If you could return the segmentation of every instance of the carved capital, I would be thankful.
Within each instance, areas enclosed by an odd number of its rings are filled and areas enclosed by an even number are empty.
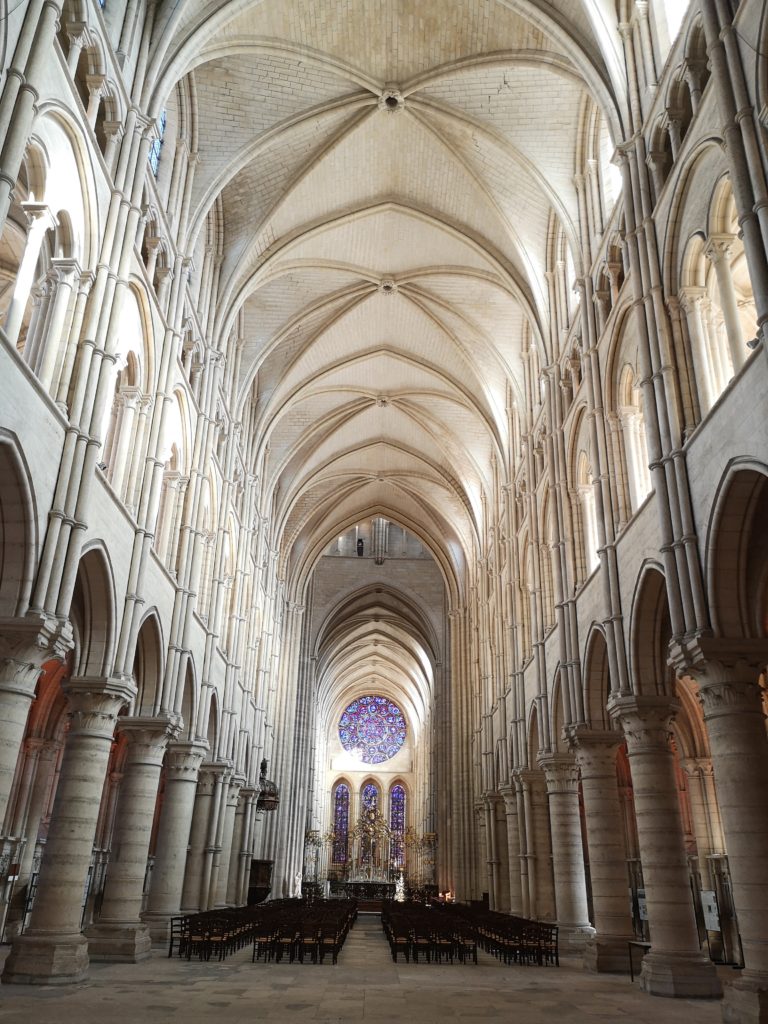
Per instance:
[[[613,696],[608,703],[608,710],[613,720],[620,725],[630,754],[654,749],[661,750],[668,750],[672,722],[679,706],[673,699],[661,696]]]
[[[172,742],[167,747],[165,755],[166,781],[196,782],[200,765],[208,749],[207,743],[184,743]]]
[[[118,715],[121,709],[132,700],[136,693],[135,685],[125,679],[74,677],[62,682],[62,689],[68,701],[68,714],[70,722],[69,734],[70,738],[77,735],[97,737],[112,740]]]
[[[725,258],[730,258],[733,252],[734,237],[730,235],[719,234],[709,236],[704,251],[705,255],[714,265]]]
[[[178,736],[181,723],[178,715],[173,714],[159,717],[141,716],[121,718],[118,723],[118,732],[126,737],[128,744],[127,764],[145,764],[158,766],[162,764],[167,745]]]
[[[623,740],[622,734],[617,730],[593,730],[580,726],[567,726],[565,732],[569,747],[575,758],[583,779],[606,777],[616,777],[616,753]]]
[[[554,755],[539,759],[539,765],[543,769],[546,781],[547,790],[548,794],[574,794],[578,792],[579,772],[578,765],[573,757],[561,755]]]

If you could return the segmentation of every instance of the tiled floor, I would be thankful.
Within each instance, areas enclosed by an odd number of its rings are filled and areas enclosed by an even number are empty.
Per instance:
[[[0,1024],[178,1024],[254,1024],[258,1021],[303,1022],[403,1021],[418,1024],[479,1021],[520,1024],[713,1024],[720,1021],[720,1005],[706,1001],[678,1001],[645,996],[625,977],[597,976],[584,972],[575,960],[565,960],[560,968],[505,966],[481,952],[479,965],[393,964],[378,917],[359,916],[336,965],[252,964],[248,948],[221,963],[168,959],[159,952],[140,965],[92,965],[90,979],[82,985],[56,989],[5,985],[0,990]]]

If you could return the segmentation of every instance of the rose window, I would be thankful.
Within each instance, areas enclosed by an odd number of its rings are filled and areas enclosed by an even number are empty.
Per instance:
[[[339,736],[345,750],[357,753],[363,763],[370,764],[377,764],[392,758],[402,747],[406,734],[406,723],[402,712],[398,706],[383,696],[377,695],[368,695],[357,699],[348,706],[342,715],[339,724]]]

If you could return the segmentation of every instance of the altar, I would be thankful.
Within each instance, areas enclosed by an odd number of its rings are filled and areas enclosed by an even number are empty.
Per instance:
[[[339,883],[346,897],[364,901],[372,901],[393,900],[397,883],[391,882],[368,880],[359,880]]]

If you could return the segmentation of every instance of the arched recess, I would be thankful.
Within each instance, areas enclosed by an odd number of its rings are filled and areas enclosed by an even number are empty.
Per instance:
[[[219,755],[220,729],[219,700],[216,692],[212,690],[208,709],[208,713],[204,728],[200,730],[201,735],[205,735],[209,746],[208,755],[208,760],[215,760]]]
[[[0,618],[11,618],[23,615],[28,607],[36,562],[37,539],[36,511],[33,485],[17,439],[5,431],[0,432]]]
[[[648,562],[643,567],[638,578],[632,605],[630,635],[633,639],[631,654],[631,678],[633,690],[638,695],[671,695],[672,672],[667,663],[667,650],[671,634],[671,624],[664,575],[658,563]]]
[[[564,680],[563,674],[560,665],[556,670],[550,708],[550,745],[553,753],[564,754],[568,753],[564,730],[567,725],[572,724],[572,716],[569,709],[566,705],[568,698],[567,685]]]
[[[163,653],[164,649],[161,626],[156,610],[151,610],[145,616],[140,627],[137,642],[133,673],[137,689],[134,707],[136,715],[152,715],[157,713],[159,709],[164,666]]]
[[[602,629],[594,625],[588,636],[583,672],[584,700],[588,725],[593,729],[608,730],[612,729],[612,723],[607,711],[607,704],[611,690],[607,643]]]
[[[73,674],[80,677],[103,677],[109,675],[114,642],[115,616],[115,593],[113,575],[110,563],[102,543],[97,543],[86,550],[81,559],[78,569],[70,614],[75,640],[76,655]]]
[[[733,461],[720,482],[707,535],[706,548],[706,576],[713,630],[719,637],[754,639],[768,636],[768,532],[765,527],[768,517],[768,465],[745,459]]]
[[[182,686],[179,690],[174,708],[182,716],[182,736],[189,741],[196,739],[198,735],[197,726],[197,717],[198,703],[194,667],[192,659],[188,657]]]

